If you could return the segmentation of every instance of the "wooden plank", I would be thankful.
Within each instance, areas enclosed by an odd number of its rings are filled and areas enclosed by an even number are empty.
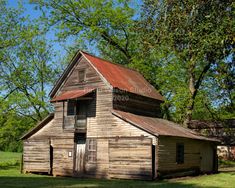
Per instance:
[[[49,140],[35,140],[37,141],[32,140],[28,140],[24,142],[23,163],[23,167],[24,171],[28,171],[49,172],[50,168],[49,144]]]
[[[203,141],[184,138],[170,137],[160,137],[159,140],[158,162],[158,168],[159,172],[166,173],[177,172],[177,171],[197,169],[203,168],[209,170],[207,171],[212,171],[212,164],[211,162],[213,158],[213,155],[207,152],[210,152],[210,146],[206,144],[209,142]],[[183,143],[184,145],[184,163],[182,164],[177,164],[176,161],[176,143]],[[205,148],[208,147],[205,152],[204,150],[203,152],[203,148]],[[201,166],[203,161],[204,161],[204,163],[202,167]]]
[[[147,138],[134,138],[130,139],[120,138],[118,139],[109,139],[109,173],[110,177],[117,178],[126,178],[135,179],[135,178],[146,179],[144,178],[151,179],[152,177],[152,160],[151,151],[152,143],[151,139]]]

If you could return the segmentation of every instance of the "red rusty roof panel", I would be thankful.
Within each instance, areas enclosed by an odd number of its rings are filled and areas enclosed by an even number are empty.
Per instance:
[[[189,129],[183,127],[173,122],[166,120],[158,118],[143,116],[121,111],[115,110],[111,112],[116,116],[132,124],[154,135],[159,136],[172,136],[189,138],[203,140],[214,141],[219,142],[218,140],[205,137]]]
[[[148,83],[142,75],[138,72],[134,70],[124,67],[123,65],[115,64],[106,60],[96,57],[85,52],[81,52],[89,61],[100,73],[114,88],[118,88],[122,90],[130,92],[148,97],[163,101],[164,100],[162,96],[152,85]]]
[[[52,99],[51,102],[55,102],[67,100],[71,99],[75,99],[86,95],[90,93],[96,89],[92,89],[84,88],[86,89],[81,89],[69,91],[64,92],[57,96]]]

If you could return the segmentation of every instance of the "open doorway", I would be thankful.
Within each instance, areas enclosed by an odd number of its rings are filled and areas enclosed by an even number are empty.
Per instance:
[[[152,179],[155,179],[156,174],[155,170],[156,172],[156,158],[155,160],[156,154],[155,156],[156,150],[156,146],[154,145],[152,145]]]
[[[50,145],[50,175],[53,175],[53,147],[54,146]]]

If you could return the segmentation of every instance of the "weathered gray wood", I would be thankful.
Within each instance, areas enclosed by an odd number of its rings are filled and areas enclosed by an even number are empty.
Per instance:
[[[23,151],[24,149],[23,156],[23,167],[24,171],[31,172],[49,172],[50,168],[50,162],[49,149],[50,145],[49,144],[49,140],[45,139],[47,140],[41,140],[35,141],[37,140],[31,141],[24,141],[24,146]]]
[[[152,177],[152,156],[151,152],[152,148],[152,143],[151,139],[147,138],[134,138],[130,139],[120,138],[118,139],[109,139],[109,176],[112,178],[118,178],[133,179],[138,178],[151,179]]]
[[[142,96],[132,93],[124,91],[118,90],[120,89],[115,89],[113,92],[113,108],[117,110],[121,110],[133,113],[137,113],[137,114],[150,116],[155,117],[161,117],[161,113],[160,104],[163,102],[158,100]]]
[[[185,171],[196,169],[196,170],[200,170],[203,172],[212,172],[213,170],[213,153],[212,153],[214,146],[211,142],[189,139],[185,138],[169,137],[161,137],[159,140],[159,146],[158,144],[159,149],[158,154],[158,171],[163,174],[186,170]],[[184,144],[184,163],[182,164],[177,164],[176,161],[176,143],[180,143]]]

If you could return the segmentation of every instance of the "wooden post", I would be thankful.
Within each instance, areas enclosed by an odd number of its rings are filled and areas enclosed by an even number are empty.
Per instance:
[[[20,168],[20,172],[22,175],[23,171],[23,154],[21,155]]]

